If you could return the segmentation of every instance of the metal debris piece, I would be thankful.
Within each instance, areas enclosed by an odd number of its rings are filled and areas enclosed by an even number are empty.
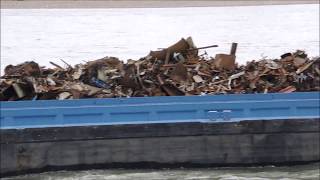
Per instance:
[[[72,76],[74,80],[76,80],[81,79],[79,78],[83,75],[83,71],[84,69],[80,64],[77,68],[76,66],[76,71],[74,72]]]
[[[63,92],[59,94],[57,98],[59,100],[69,99],[73,99],[72,94],[68,92]]]
[[[28,62],[25,62],[21,64],[15,65],[17,66],[10,65],[6,66],[4,70],[5,74],[5,75],[10,76],[15,76],[13,75],[20,76],[39,76],[40,74],[40,68],[38,64],[32,61]]]
[[[50,61],[49,63],[61,70],[64,71],[65,69],[59,65],[55,63]]]
[[[216,54],[214,64],[217,69],[224,70],[231,70],[235,69],[235,61],[236,57],[234,55],[220,54]]]
[[[23,98],[25,95],[26,97],[26,95],[24,91],[18,83],[13,83],[12,86],[16,93],[19,98]]]
[[[186,81],[188,78],[188,71],[186,67],[181,63],[178,63],[175,68],[172,72],[170,78],[171,76],[171,79],[177,82]]]
[[[230,54],[216,54],[214,62],[214,66],[219,69],[224,70],[222,69],[229,70],[234,70],[235,68],[236,53],[237,47],[237,43],[232,43],[231,47]]]
[[[280,56],[282,60],[292,60],[293,58],[292,57],[292,53],[286,53]]]
[[[52,78],[48,77],[47,76],[46,80],[48,84],[48,85],[52,86],[56,86],[56,84],[54,80]]]
[[[160,51],[152,51],[148,54],[154,59],[163,60],[163,62],[166,58],[168,52],[169,54],[169,56],[172,57],[173,53],[181,53],[185,52],[189,49],[193,47],[190,46],[190,41],[193,41],[191,40],[187,41],[186,39],[182,38],[182,39],[173,45],[167,48]],[[195,51],[192,52],[195,53]]]
[[[173,53],[173,57],[176,62],[184,62],[185,60],[185,59],[181,53]]]
[[[300,83],[304,82],[307,78],[308,77],[304,74],[302,73],[294,76],[295,80],[295,82]]]
[[[193,79],[196,83],[200,83],[204,81],[201,76],[197,75],[195,75],[194,77],[193,75]]]
[[[107,89],[111,87],[106,83],[103,81],[99,79],[96,79],[94,76],[93,78],[92,76],[91,81],[96,87],[104,88]]]
[[[236,79],[240,77],[245,74],[245,71],[241,71],[243,72],[240,72],[236,74],[231,75],[228,80],[228,87],[231,91],[231,84],[232,80]]]
[[[311,60],[313,61],[310,61],[304,64],[299,68],[297,69],[296,73],[299,74],[303,72],[311,66],[315,61],[316,60]],[[318,59],[319,61],[319,58]]]
[[[294,86],[289,86],[285,88],[280,90],[279,92],[284,93],[289,93],[293,92],[297,90]]]
[[[295,67],[299,67],[303,65],[304,65],[307,60],[307,59],[299,57],[295,57],[293,60],[294,65]]]

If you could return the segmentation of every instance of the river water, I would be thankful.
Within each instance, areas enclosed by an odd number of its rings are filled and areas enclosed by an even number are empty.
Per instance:
[[[305,49],[310,56],[319,56],[319,6],[315,4],[301,5],[252,6],[228,7],[167,8],[133,8],[111,9],[1,9],[1,70],[7,65],[33,60],[49,67],[49,61],[58,62],[62,65],[59,59],[63,59],[71,64],[75,64],[107,56],[116,56],[123,60],[130,59],[137,59],[148,54],[150,50],[167,47],[183,37],[192,36],[196,46],[204,46],[218,44],[219,48],[207,49],[208,53],[213,56],[217,53],[228,53],[232,42],[238,42],[237,61],[241,63],[266,56],[277,59],[281,54],[299,49]]]
[[[207,50],[209,54],[222,53],[228,53],[232,42],[238,42],[237,61],[241,63],[266,56],[273,58],[277,58],[283,53],[301,49],[305,49],[310,56],[319,56],[319,5],[278,5],[276,6],[211,7],[191,8],[165,8],[97,9],[9,9],[1,10],[1,72],[7,64],[16,64],[25,61],[33,60],[43,65],[49,66],[49,61],[61,62],[58,59],[63,59],[71,64],[75,64],[107,56],[116,56],[123,60],[131,58],[136,59],[146,55],[151,49],[164,48],[183,37],[192,36],[197,46],[202,46],[218,44],[218,48]],[[112,170],[68,171],[53,172],[13,177],[7,179],[27,180],[31,179],[36,180],[112,180],[116,179],[129,180],[192,179],[217,179],[230,180],[247,179],[254,180],[277,179],[320,179],[319,164],[312,164],[289,167],[222,168],[204,169],[139,170]]]
[[[5,180],[320,180],[319,163],[314,164],[293,166],[289,167],[275,167],[271,166],[265,167],[233,168],[220,168],[198,169],[185,169],[147,170],[101,170],[79,171],[70,171],[50,172],[33,175],[27,175],[2,179]]]

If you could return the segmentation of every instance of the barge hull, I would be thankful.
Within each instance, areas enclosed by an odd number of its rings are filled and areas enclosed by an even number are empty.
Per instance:
[[[320,161],[319,152],[320,136],[319,132],[320,122],[319,117],[314,119],[264,120],[218,123],[174,123],[127,125],[83,126],[22,129],[9,129],[1,131],[1,176],[16,175],[18,174],[56,170],[121,167],[140,168],[138,167],[148,168],[178,166],[196,167],[264,165],[291,164],[314,162]]]
[[[192,167],[271,165],[284,164],[289,165],[319,161],[320,121],[320,92],[300,92],[298,93],[228,95],[210,96],[158,97],[99,99],[90,99],[55,101],[36,101],[0,102],[1,165],[0,170],[0,176],[4,176],[35,172],[42,172],[52,170],[66,170],[115,167],[140,168],[183,166]]]

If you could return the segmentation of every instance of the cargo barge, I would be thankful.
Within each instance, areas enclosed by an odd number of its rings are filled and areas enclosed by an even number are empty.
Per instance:
[[[319,162],[320,120],[320,97],[319,92],[290,93],[227,95],[199,96],[123,98],[105,99],[51,100],[9,102],[1,102],[1,177],[20,174],[56,170],[67,170],[101,168],[134,168],[181,167],[247,166],[254,165],[291,165],[300,163]]]

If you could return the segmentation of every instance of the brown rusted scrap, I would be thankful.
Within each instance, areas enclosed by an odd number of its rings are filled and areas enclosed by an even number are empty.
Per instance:
[[[185,39],[183,38],[176,43],[169,47],[161,50],[155,51],[150,51],[149,55],[148,56],[152,59],[156,59],[160,60],[165,61],[165,65],[166,63],[167,65],[172,58],[173,60],[175,53],[177,56],[180,55],[183,57],[189,56],[198,57],[198,50],[216,47],[218,47],[218,45],[214,45],[201,47],[197,48],[194,44],[194,43],[191,37],[189,37]]]
[[[149,56],[151,56],[153,59],[164,60],[166,59],[166,56],[172,56],[173,52],[180,53],[184,52],[185,51],[190,48],[190,46],[187,40],[183,38],[182,39],[173,45],[169,47],[159,51],[150,51]]]
[[[214,63],[215,67],[219,69],[234,70],[235,68],[236,53],[237,47],[237,43],[232,43],[231,50],[230,49],[230,54],[217,54],[215,57]]]
[[[202,47],[194,48],[187,49],[186,51],[195,51],[205,49],[216,47],[218,47],[218,45],[209,45],[211,46],[206,46]]]
[[[6,66],[4,70],[5,74],[5,75],[10,76],[15,76],[13,75],[22,76],[39,76],[40,74],[40,68],[38,64],[32,61],[30,62],[26,62],[15,66],[11,65]]]
[[[198,51],[204,48],[214,47],[216,45],[197,48],[191,38],[182,39],[175,44],[160,51],[152,51],[149,55],[138,60],[133,60],[129,59],[125,63],[117,58],[113,57],[106,57],[96,60],[73,66],[63,60],[65,67],[51,61],[53,68],[40,67],[36,62],[26,62],[15,66],[11,64],[5,68],[4,74],[0,79],[0,101],[32,100],[55,99],[62,100],[69,99],[92,98],[133,97],[146,96],[178,96],[219,94],[262,93],[272,93],[277,92],[286,93],[304,91],[320,91],[320,57],[309,58],[305,52],[299,50],[295,52],[282,54],[279,59],[264,59],[256,61],[251,61],[244,65],[239,66],[235,61],[235,57],[237,44],[233,43],[229,54],[217,54],[215,58],[210,58],[207,56],[198,55]]]
[[[296,88],[293,86],[289,86],[287,87],[282,89],[278,92],[285,93],[290,93],[296,91]]]

